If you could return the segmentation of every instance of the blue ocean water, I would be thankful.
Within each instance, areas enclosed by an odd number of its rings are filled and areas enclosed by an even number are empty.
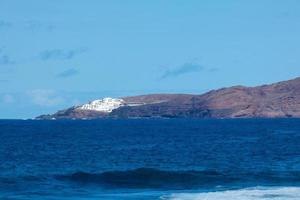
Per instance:
[[[268,199],[284,200],[293,199],[300,199],[300,119],[244,119],[236,120],[159,119],[135,120],[76,120],[54,121],[14,120],[0,120],[0,200],[43,199],[51,200],[64,199],[134,199],[213,200],[241,199],[245,200]]]

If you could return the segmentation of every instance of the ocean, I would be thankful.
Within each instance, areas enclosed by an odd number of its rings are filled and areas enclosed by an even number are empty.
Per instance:
[[[300,119],[211,119],[207,120],[195,119],[142,119],[120,120],[107,119],[103,120],[56,120],[50,121],[28,120],[0,120],[0,200],[62,200],[66,199],[85,200],[89,199],[126,200],[254,200],[289,200],[300,199]]]

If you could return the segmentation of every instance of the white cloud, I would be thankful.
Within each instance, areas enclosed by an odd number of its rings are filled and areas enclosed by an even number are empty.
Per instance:
[[[64,98],[58,95],[56,91],[52,90],[37,89],[35,90],[29,91],[27,94],[31,99],[33,103],[42,106],[55,106],[63,103],[64,102]]]
[[[9,94],[4,94],[2,97],[2,102],[8,104],[14,103],[15,101],[15,100],[14,96],[13,96]]]

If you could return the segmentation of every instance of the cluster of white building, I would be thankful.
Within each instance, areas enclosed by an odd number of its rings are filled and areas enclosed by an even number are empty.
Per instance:
[[[123,99],[110,98],[108,97],[101,99],[92,101],[88,103],[78,107],[77,109],[86,110],[91,110],[103,112],[111,112],[115,109],[120,108],[118,107],[124,106],[125,103]]]

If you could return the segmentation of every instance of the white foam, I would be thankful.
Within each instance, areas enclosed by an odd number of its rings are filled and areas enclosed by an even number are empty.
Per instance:
[[[300,187],[268,187],[270,188],[263,187],[258,187],[256,188],[250,188],[238,190],[232,190],[212,192],[202,193],[175,193],[168,196],[162,196],[161,199],[164,200],[274,200],[300,200]]]

